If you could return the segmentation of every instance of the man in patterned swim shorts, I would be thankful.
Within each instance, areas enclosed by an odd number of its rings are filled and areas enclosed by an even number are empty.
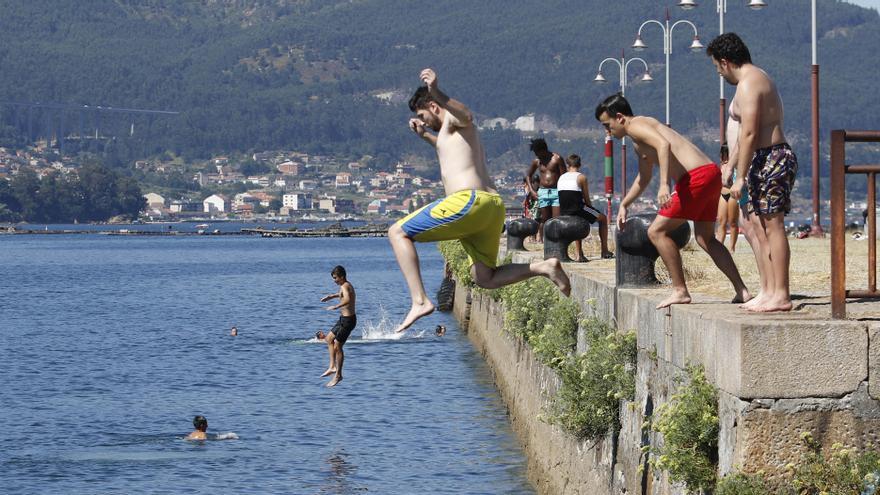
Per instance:
[[[791,194],[798,168],[796,156],[786,142],[783,130],[783,104],[774,82],[763,70],[752,64],[750,53],[743,41],[734,33],[726,33],[715,38],[707,47],[707,52],[720,75],[728,82],[738,87],[731,105],[731,118],[739,122],[736,157],[731,157],[737,169],[737,177],[731,188],[731,196],[739,200],[747,183],[749,197],[748,211],[758,217],[759,223],[755,230],[758,247],[756,255],[761,273],[766,274],[768,287],[752,300],[740,306],[747,310],[761,312],[788,311],[792,309],[789,282],[790,249],[784,226],[784,215],[791,211]]]

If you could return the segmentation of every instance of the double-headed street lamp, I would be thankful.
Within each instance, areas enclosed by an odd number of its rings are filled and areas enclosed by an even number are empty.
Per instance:
[[[667,7],[665,23],[653,19],[643,22],[638,31],[636,39],[632,46],[635,50],[640,51],[648,47],[641,39],[642,29],[649,24],[657,24],[662,29],[664,37],[665,73],[666,113],[666,124],[670,126],[670,120],[669,116],[670,112],[670,92],[669,61],[672,50],[672,45],[671,40],[674,29],[680,24],[686,24],[692,27],[694,35],[691,45],[688,47],[693,51],[700,51],[704,48],[701,42],[700,42],[696,26],[691,22],[687,20],[679,20],[670,25],[670,18],[668,9]]]
[[[620,91],[622,95],[625,95],[628,68],[630,63],[637,61],[643,64],[645,72],[639,80],[648,82],[653,80],[649,70],[648,65],[643,59],[638,57],[627,60],[622,49],[620,59],[614,58],[606,58],[600,63],[597,74],[593,81],[599,83],[603,83],[607,82],[602,72],[602,68],[605,63],[610,61],[616,63],[619,69],[618,73],[619,75]],[[625,137],[621,140],[621,197],[625,196],[627,184],[626,175],[626,140]]]
[[[720,143],[726,142],[726,113],[725,82],[722,76],[719,75],[719,92],[720,96],[719,115]],[[716,11],[719,16],[719,34],[724,34],[724,15],[727,9],[727,0],[716,0]],[[762,0],[750,0],[747,6],[754,10],[760,10],[767,6],[767,3]],[[680,0],[678,6],[685,10],[689,10],[694,8],[699,4],[694,0]]]

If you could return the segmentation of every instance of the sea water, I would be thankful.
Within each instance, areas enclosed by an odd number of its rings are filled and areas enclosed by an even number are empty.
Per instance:
[[[252,237],[198,237],[166,238],[87,235],[0,235],[0,493],[59,493],[63,494],[198,493],[391,494],[400,493],[509,494],[534,493],[525,476],[526,462],[506,419],[506,412],[485,365],[449,314],[431,314],[402,335],[393,333],[394,324],[406,314],[409,294],[386,239],[268,239]],[[344,380],[335,388],[326,389],[327,345],[314,339],[315,330],[328,330],[338,317],[319,297],[338,291],[329,272],[337,264],[344,265],[357,293],[358,326],[345,346]],[[432,244],[419,247],[428,294],[434,296],[442,277],[442,259]],[[195,414],[207,416],[209,441],[184,441]],[[433,335],[438,323],[449,329],[443,338]],[[238,328],[238,337],[228,335],[233,324]]]

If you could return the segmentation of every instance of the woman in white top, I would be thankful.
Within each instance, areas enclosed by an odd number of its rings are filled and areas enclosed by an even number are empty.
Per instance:
[[[601,245],[601,255],[603,259],[613,258],[614,254],[609,251],[607,241],[608,224],[606,216],[593,207],[590,200],[586,176],[580,173],[581,160],[578,155],[573,154],[566,159],[567,167],[567,172],[560,176],[557,187],[559,196],[560,208],[560,215],[567,215],[578,216],[592,223],[599,222],[599,233]],[[588,261],[583,252],[581,240],[575,242],[577,260],[583,262]]]

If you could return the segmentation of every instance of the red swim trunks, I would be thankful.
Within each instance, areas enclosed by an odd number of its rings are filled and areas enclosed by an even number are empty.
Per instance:
[[[659,211],[659,215],[669,218],[676,218],[697,221],[715,221],[718,207],[721,188],[721,175],[719,167],[714,163],[710,163],[691,170],[680,178],[676,183],[675,189],[667,206]]]

